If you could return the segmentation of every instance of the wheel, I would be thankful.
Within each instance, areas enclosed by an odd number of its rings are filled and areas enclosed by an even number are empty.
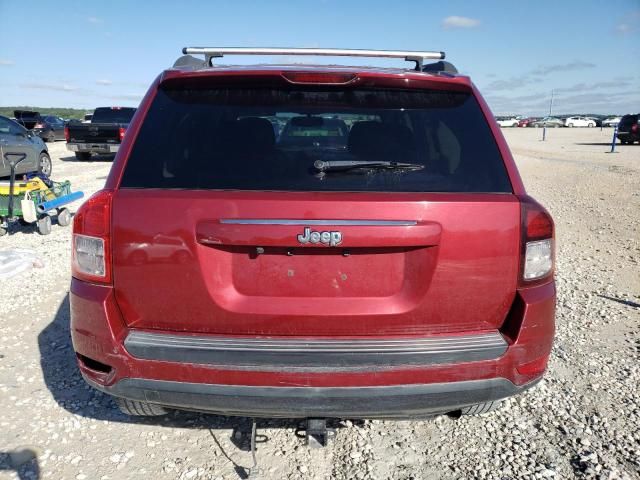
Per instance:
[[[56,139],[55,137],[55,133],[52,131],[48,137],[47,141],[53,143],[54,143]]]
[[[5,227],[1,226],[0,227],[0,237],[6,235],[7,233],[7,229]]]
[[[572,127],[570,128],[574,127],[574,124],[572,123],[570,123],[569,122],[568,127]]]
[[[592,128],[596,126],[594,123],[590,123],[586,126],[589,128]]]
[[[37,223],[37,230],[39,234],[43,235],[47,235],[51,233],[52,226],[51,217],[47,215],[38,220]]]
[[[75,155],[77,160],[82,160],[80,161],[89,160],[91,157],[91,153],[89,152],[76,152]]]
[[[161,416],[166,414],[169,412],[163,407],[155,404],[122,398],[120,397],[114,397],[115,402],[121,412],[130,416]]]
[[[57,217],[57,221],[58,225],[63,226],[68,226],[71,222],[71,215],[70,211],[66,208],[62,208],[58,213]]]
[[[490,402],[482,403],[463,408],[461,411],[462,415],[479,415],[487,413],[493,411],[497,409],[501,406],[502,401],[494,401]]]
[[[40,154],[38,171],[43,174],[47,176],[47,177],[51,175],[52,169],[52,164],[51,160],[49,156],[45,151]]]

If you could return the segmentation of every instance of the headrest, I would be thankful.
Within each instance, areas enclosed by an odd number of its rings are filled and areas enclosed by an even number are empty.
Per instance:
[[[348,147],[349,151],[354,155],[380,158],[387,160],[393,160],[399,155],[412,155],[415,151],[415,147],[413,135],[410,129],[404,125],[392,124],[384,124],[380,122],[372,121],[362,121],[354,124],[349,132]],[[397,161],[406,161],[406,159],[400,159]]]
[[[241,143],[240,147],[244,150],[255,151],[267,151],[273,149],[275,144],[275,135],[273,126],[269,120],[257,117],[248,117],[237,120],[236,129],[237,140]]]

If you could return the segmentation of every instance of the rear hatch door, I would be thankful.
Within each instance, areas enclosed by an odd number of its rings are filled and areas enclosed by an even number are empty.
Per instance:
[[[374,336],[415,335],[495,329],[501,324],[514,298],[518,268],[520,208],[487,121],[472,93],[433,89],[377,89],[349,86],[298,86],[237,88],[203,85],[196,89],[171,84],[160,89],[136,139],[113,201],[113,260],[116,297],[127,324],[135,328],[234,335],[289,336]],[[318,162],[370,162],[367,167],[320,172],[314,165]],[[410,163],[413,168],[397,168],[388,162]]]

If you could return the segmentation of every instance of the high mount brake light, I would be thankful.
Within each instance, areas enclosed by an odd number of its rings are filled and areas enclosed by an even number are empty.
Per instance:
[[[521,263],[519,283],[523,287],[545,283],[553,278],[555,249],[554,240],[554,226],[552,218],[543,207],[530,197],[524,195],[521,199],[522,236],[521,249]]]
[[[346,84],[351,82],[356,79],[357,75],[352,73],[326,73],[304,72],[286,72],[281,75],[287,80],[292,83],[303,84]]]
[[[105,189],[97,192],[80,207],[74,217],[72,247],[72,274],[75,278],[96,283],[112,283],[110,240],[111,207],[113,191]]]

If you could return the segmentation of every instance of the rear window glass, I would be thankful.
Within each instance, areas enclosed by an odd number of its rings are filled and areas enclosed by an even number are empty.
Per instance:
[[[626,115],[621,118],[619,126],[620,127],[630,126],[634,124],[638,123],[638,115]]]
[[[91,119],[93,123],[129,123],[136,110],[135,108],[97,108],[95,111]]]
[[[126,165],[121,184],[125,188],[225,189],[242,190],[313,191],[450,192],[512,192],[501,155],[486,120],[474,96],[468,93],[427,90],[371,90],[304,88],[181,89],[175,88],[159,90],[144,120]],[[333,164],[348,162],[385,164],[390,168],[317,169],[318,161]],[[412,168],[400,169],[389,166],[388,162],[410,163]]]

